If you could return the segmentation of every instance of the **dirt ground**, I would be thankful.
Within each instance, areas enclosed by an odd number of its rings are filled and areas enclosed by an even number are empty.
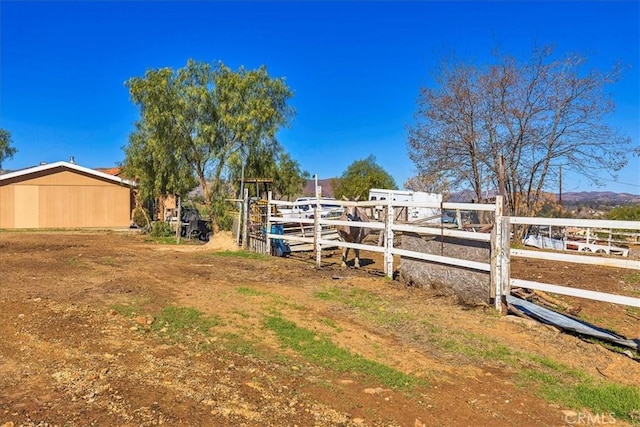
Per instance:
[[[0,426],[150,426],[154,425],[303,426],[495,426],[562,425],[575,424],[575,412],[539,397],[534,388],[523,386],[518,379],[518,365],[504,363],[500,358],[478,357],[451,337],[468,337],[470,346],[496,342],[514,352],[548,358],[593,376],[625,385],[639,385],[640,364],[628,357],[529,321],[500,316],[490,307],[464,307],[428,289],[412,288],[383,277],[381,260],[364,251],[364,269],[340,268],[338,253],[328,254],[321,269],[314,268],[313,260],[304,254],[288,258],[249,259],[216,255],[216,251],[234,248],[218,238],[206,245],[173,246],[147,242],[141,234],[113,232],[4,232],[0,234]],[[264,320],[275,315],[309,330],[358,355],[423,380],[415,389],[397,389],[383,385],[373,377],[312,362],[282,343]],[[516,260],[511,264],[514,277],[638,296],[640,287],[624,281],[630,270]],[[631,338],[640,338],[640,319],[637,312],[609,304],[561,298],[587,319]],[[169,337],[157,326],[158,316],[165,307],[193,307],[218,322],[205,335],[185,330],[183,337]],[[365,298],[364,302],[341,300],[341,295]]]

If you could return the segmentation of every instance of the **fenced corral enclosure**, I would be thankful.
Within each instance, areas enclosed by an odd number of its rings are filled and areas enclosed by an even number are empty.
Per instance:
[[[243,241],[246,248],[252,251],[265,254],[273,254],[277,244],[285,239],[288,252],[296,252],[313,251],[316,233],[314,218],[315,210],[310,210],[304,215],[298,215],[290,217],[282,221],[273,220],[273,218],[282,217],[280,210],[285,211],[289,209],[308,205],[310,201],[299,201],[295,202],[270,200],[246,200],[244,210],[247,214],[244,222],[246,226],[243,232]],[[320,238],[329,241],[338,241],[338,234],[334,226],[325,225],[320,228]],[[269,239],[268,234],[275,236]],[[325,249],[332,246],[325,245]]]
[[[282,225],[281,230],[305,229],[305,233],[267,233],[267,239],[279,241],[283,240],[293,247],[298,246],[315,251],[317,267],[322,266],[322,250],[335,247],[355,249],[383,254],[383,271],[389,277],[393,277],[394,272],[399,272],[401,279],[409,283],[432,286],[436,284],[468,302],[495,300],[498,284],[492,282],[492,278],[500,276],[489,274],[492,268],[501,268],[500,258],[491,255],[499,249],[491,247],[491,233],[474,231],[480,224],[444,223],[441,217],[445,211],[457,212],[457,217],[462,218],[461,212],[490,212],[492,217],[503,212],[500,204],[435,203],[431,201],[394,201],[390,199],[381,204],[381,200],[356,202],[352,201],[334,201],[343,208],[358,207],[366,211],[370,221],[357,223],[358,227],[368,228],[375,237],[357,243],[338,241],[335,229],[339,226],[353,226],[355,222],[332,218],[323,218],[320,212],[313,212],[306,218],[288,218],[277,215],[278,207],[288,207],[295,204],[287,201],[269,200],[270,212],[267,229],[272,230],[271,224]],[[440,214],[422,221],[408,221],[406,211],[417,208],[432,209]],[[453,282],[459,283],[460,289],[447,285]],[[483,228],[491,230],[494,226],[485,224]],[[394,265],[394,259],[399,260],[399,265]]]
[[[376,216],[374,210],[380,210],[381,201],[332,201],[343,208],[358,207],[368,212],[370,221],[358,222],[356,226],[369,229],[373,236],[360,243],[345,242],[337,239],[336,226],[354,226],[353,222],[334,217],[324,217],[318,204],[307,217],[288,218],[279,214],[279,208],[293,206],[295,202],[267,199],[260,211],[260,227],[253,230],[248,247],[252,250],[263,253],[272,253],[276,242],[285,244],[302,251],[314,251],[317,268],[322,266],[323,248],[350,248],[382,254],[384,274],[391,278],[396,274],[404,283],[434,287],[456,296],[466,303],[489,302],[501,311],[507,309],[506,296],[510,294],[513,286],[640,307],[640,298],[522,280],[511,277],[510,268],[511,256],[640,270],[639,254],[611,236],[635,236],[640,229],[640,223],[633,221],[620,221],[509,217],[503,215],[503,200],[499,195],[494,204],[408,202],[388,200]],[[561,249],[534,248],[522,249],[522,241],[512,242],[515,228],[530,225],[562,227],[579,236],[582,229],[589,239],[590,250],[574,251],[571,247],[581,242],[576,237],[566,238]],[[409,208],[425,208],[438,209],[442,216],[428,221],[408,221],[402,214]],[[463,218],[489,218],[486,224],[464,223]],[[449,212],[454,212],[457,219],[451,223]],[[251,243],[254,237],[261,244]]]

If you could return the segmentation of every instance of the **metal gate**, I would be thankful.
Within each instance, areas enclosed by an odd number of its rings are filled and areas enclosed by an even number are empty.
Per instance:
[[[248,201],[247,216],[247,243],[246,247],[251,251],[257,253],[268,254],[266,233],[268,214],[268,200],[252,199]]]

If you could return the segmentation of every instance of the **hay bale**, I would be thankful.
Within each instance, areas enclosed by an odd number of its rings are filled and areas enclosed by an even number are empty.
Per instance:
[[[486,272],[405,257],[401,257],[399,271],[400,280],[410,286],[423,286],[431,288],[445,295],[455,295],[461,303],[473,305],[478,304],[485,304],[489,302],[490,282],[490,274]],[[490,243],[449,237],[431,236],[421,236],[416,234],[404,233],[401,239],[401,246],[405,250],[487,263],[490,262]]]
[[[221,231],[214,234],[206,244],[202,246],[205,250],[218,251],[237,251],[241,249],[236,242],[235,236],[229,231]]]

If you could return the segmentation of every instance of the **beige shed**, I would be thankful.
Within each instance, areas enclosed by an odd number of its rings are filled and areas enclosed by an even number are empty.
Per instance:
[[[132,181],[74,164],[62,161],[11,172],[0,176],[0,229],[51,228],[126,228],[131,225],[131,214],[134,204],[132,188],[136,185]]]

